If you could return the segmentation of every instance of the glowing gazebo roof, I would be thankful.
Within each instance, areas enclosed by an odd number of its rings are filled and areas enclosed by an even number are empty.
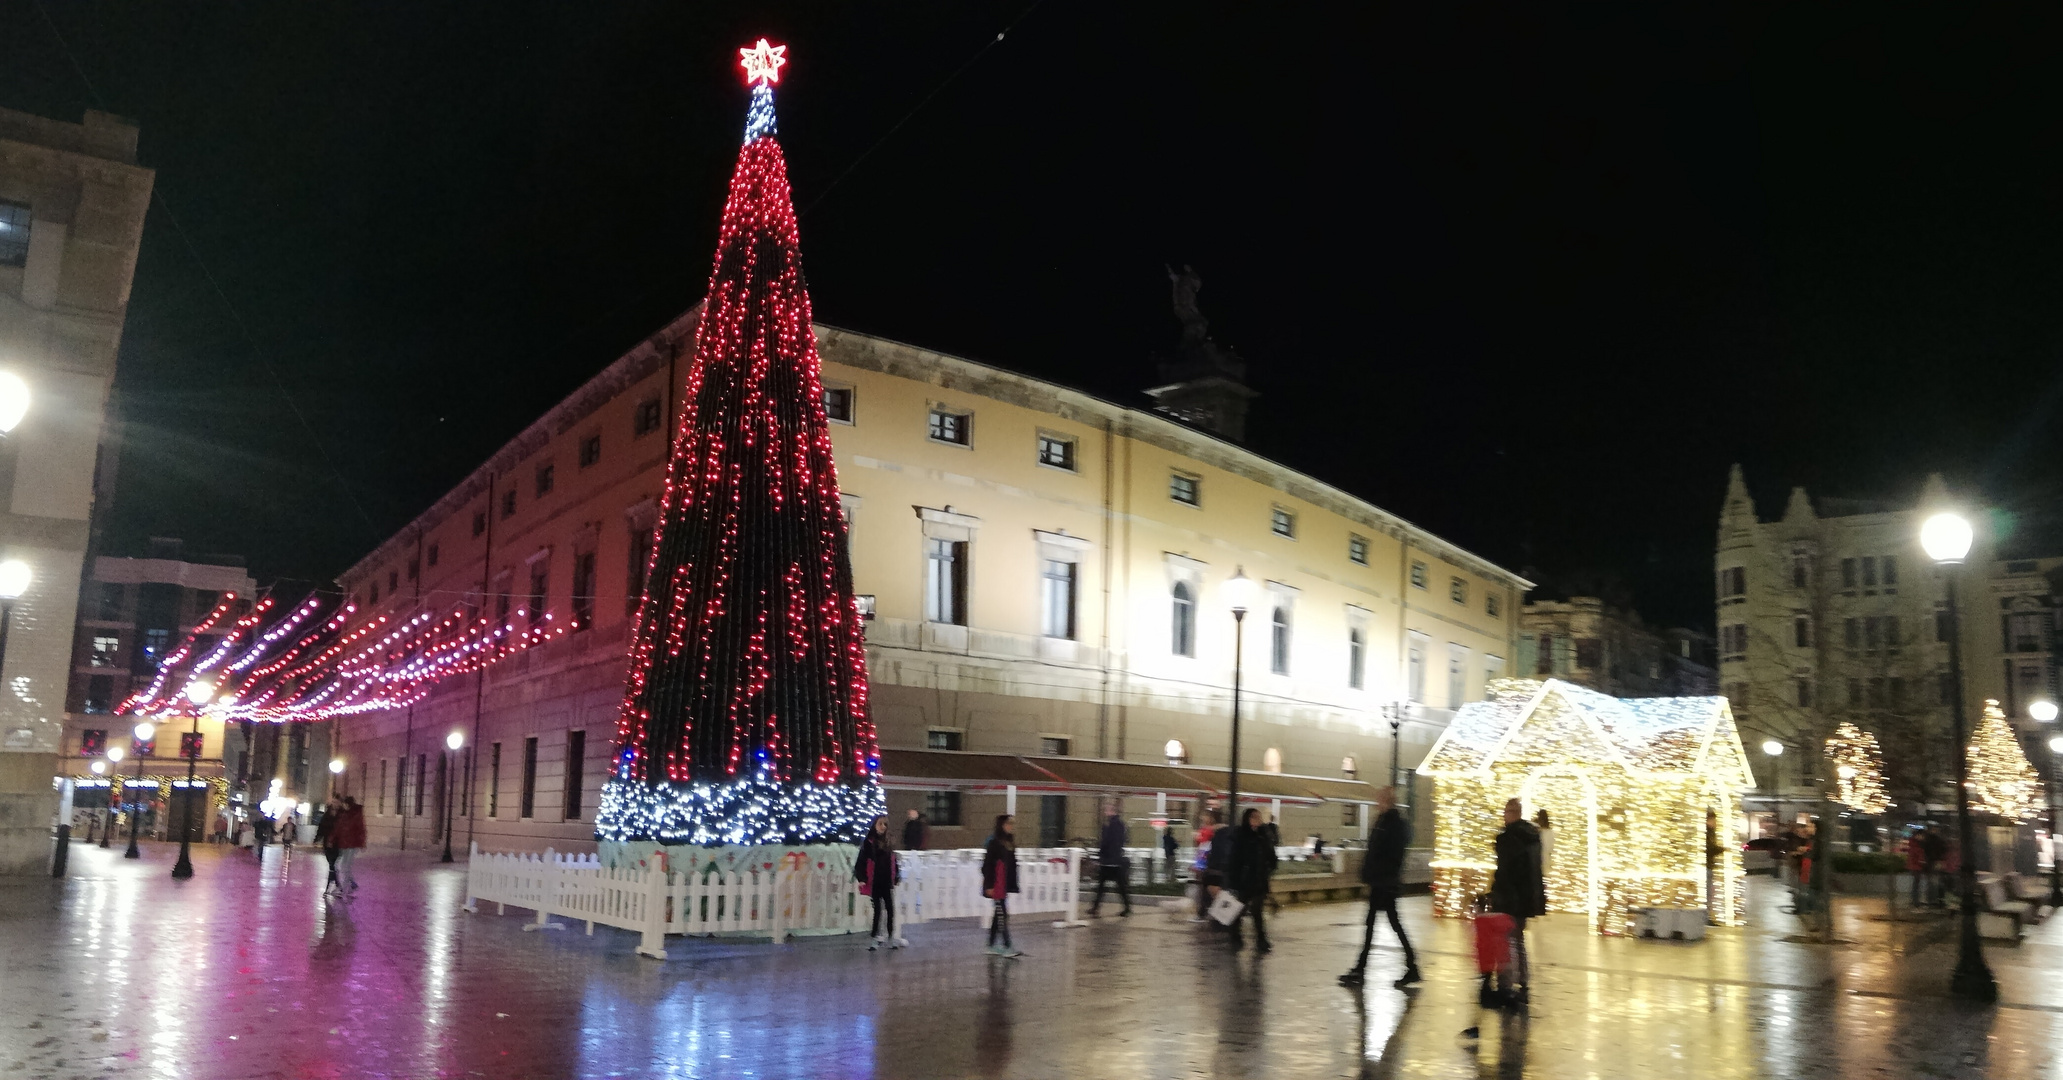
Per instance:
[[[1755,786],[1727,699],[1723,697],[1690,697],[1622,699],[1558,680],[1537,681],[1510,679],[1492,682],[1490,699],[1463,705],[1417,771],[1430,776],[1487,776],[1525,721],[1551,694],[1581,715],[1609,760],[1633,772],[1651,774],[1703,774],[1737,791]]]

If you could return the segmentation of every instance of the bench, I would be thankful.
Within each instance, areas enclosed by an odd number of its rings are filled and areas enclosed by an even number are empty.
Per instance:
[[[1977,915],[1978,931],[1982,938],[2017,942],[2020,938],[2022,929],[2029,921],[2030,905],[2009,898],[2004,878],[1998,875],[1980,875],[1978,898],[1980,905]]]
[[[2051,886],[2048,880],[2038,875],[2028,876],[2015,873],[2004,874],[2007,899],[2026,905],[2028,922],[2038,923],[2046,919],[2056,909],[2050,904]]]

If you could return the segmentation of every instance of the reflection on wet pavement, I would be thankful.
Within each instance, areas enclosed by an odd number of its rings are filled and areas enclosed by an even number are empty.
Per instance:
[[[523,916],[461,913],[462,872],[410,854],[369,854],[357,864],[364,889],[351,905],[323,901],[320,856],[203,851],[190,882],[168,879],[172,849],[153,845],[140,864],[78,844],[68,881],[0,884],[0,1077],[296,1078],[557,1077],[1920,1077],[2063,1077],[2049,1040],[2063,1036],[2063,922],[2033,929],[2021,947],[1987,949],[2004,997],[1999,1009],[1964,1009],[1943,997],[1954,948],[1948,921],[1884,922],[1882,901],[1846,901],[1837,930],[1847,947],[1783,942],[1800,929],[1759,881],[1750,925],[1692,945],[1591,938],[1573,920],[1547,920],[1534,936],[1535,998],[1528,1017],[1479,1011],[1464,924],[1430,920],[1425,899],[1407,901],[1407,923],[1426,960],[1426,986],[1411,995],[1391,989],[1401,956],[1380,946],[1364,992],[1334,985],[1360,935],[1357,905],[1289,907],[1272,923],[1273,955],[1231,954],[1218,937],[1178,916],[1152,912],[1063,931],[1029,918],[1013,929],[1029,955],[1013,962],[984,955],[980,929],[960,922],[910,927],[912,949],[870,954],[861,939],[678,942],[668,963],[634,956],[635,937],[607,930],[522,933]]]

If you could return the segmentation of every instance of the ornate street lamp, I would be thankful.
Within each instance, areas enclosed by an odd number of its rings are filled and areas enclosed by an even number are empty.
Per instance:
[[[2052,908],[2063,907],[2063,862],[2059,862],[2056,832],[2059,815],[2055,805],[2059,762],[2063,762],[2063,734],[2051,737],[2046,743],[2051,755],[2051,765],[2049,790],[2051,809],[2049,836],[2052,893],[2049,902]],[[2054,720],[2056,708],[2053,703],[2042,702],[2048,705],[2048,720]]]
[[[452,731],[445,740],[447,751],[443,787],[443,798],[445,814],[444,829],[444,850],[440,861],[446,863],[455,862],[451,842],[456,774],[456,754],[463,744],[463,735],[458,731]]]
[[[1919,539],[1924,552],[1944,569],[1950,662],[1952,732],[1955,752],[1955,795],[1960,856],[1959,861],[1960,926],[1958,959],[1950,987],[1957,996],[1988,1003],[1997,999],[1997,985],[1982,955],[1977,916],[1974,828],[1969,813],[1969,765],[1955,568],[1961,566],[1972,545],[1975,532],[1968,521],[1955,513],[1932,514],[1922,525]]]
[[[1779,763],[1785,748],[1782,742],[1772,738],[1764,741],[1761,747],[1764,754],[1769,758],[1770,786],[1773,808],[1773,822],[1780,833],[1783,826]]]
[[[1231,718],[1231,743],[1227,803],[1227,825],[1237,827],[1239,823],[1238,801],[1241,687],[1243,674],[1243,621],[1248,611],[1258,603],[1260,588],[1256,582],[1244,575],[1242,567],[1237,567],[1233,577],[1226,582],[1223,593],[1224,599],[1235,621],[1234,669]]]
[[[145,755],[143,744],[149,743],[154,736],[156,729],[152,723],[145,721],[137,724],[133,731],[138,744],[136,786],[139,790],[142,786]],[[139,809],[131,809],[131,816],[129,841],[124,857],[131,859],[141,858],[138,843],[141,813]],[[127,794],[125,790],[124,799],[127,803]]]
[[[171,873],[172,878],[184,880],[193,876],[193,870],[190,857],[190,837],[193,830],[192,816],[195,811],[195,791],[197,763],[201,750],[198,723],[202,709],[213,700],[217,691],[214,683],[203,680],[197,680],[189,684],[185,692],[188,699],[195,707],[192,725],[192,747],[182,749],[189,762],[185,801],[186,819],[180,823],[180,852]]]

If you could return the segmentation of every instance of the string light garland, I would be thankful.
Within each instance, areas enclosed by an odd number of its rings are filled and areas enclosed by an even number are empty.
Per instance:
[[[773,93],[786,50],[762,40],[739,53],[753,100],[723,215],[706,301],[670,452],[659,527],[637,616],[614,762],[596,819],[596,835],[604,840],[715,844],[856,843],[873,817],[883,812],[876,733],[868,712],[863,635],[856,604],[795,216],[774,116]]]
[[[2028,821],[2044,812],[2044,791],[2038,775],[2027,760],[2019,740],[2009,725],[1997,700],[1987,699],[1980,719],[1968,745],[1968,792],[1971,810],[2020,822]]]
[[[1875,736],[1851,722],[1843,720],[1825,743],[1825,754],[1834,774],[1834,787],[1829,793],[1829,798],[1861,814],[1874,815],[1883,813],[1891,804],[1884,780],[1882,753]]]
[[[1754,786],[1729,706],[1724,698],[1619,699],[1556,680],[1501,679],[1489,683],[1487,700],[1463,705],[1417,771],[1432,778],[1435,822],[1432,889],[1435,914],[1459,918],[1489,886],[1495,869],[1494,844],[1507,798],[1519,797],[1528,815],[1548,810],[1556,838],[1545,870],[1549,911],[1583,913],[1593,933],[1625,933],[1633,907],[1707,907],[1707,811],[1726,829],[1738,810],[1738,795]],[[1737,925],[1746,914],[1740,855],[1733,845],[1721,843],[1712,867],[1712,916],[1722,924]]]

